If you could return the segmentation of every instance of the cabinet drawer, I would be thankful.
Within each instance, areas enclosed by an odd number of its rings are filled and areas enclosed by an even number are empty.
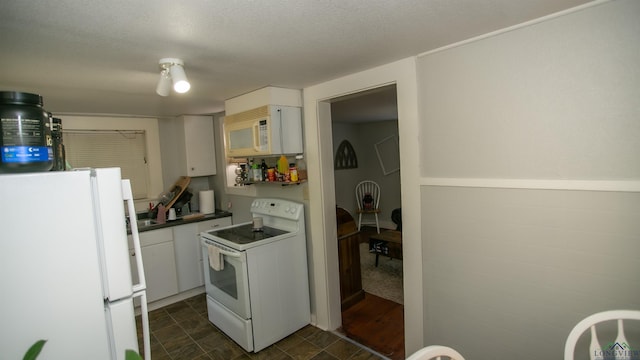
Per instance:
[[[153,230],[144,232],[139,234],[140,238],[141,246],[143,247],[151,245],[158,244],[165,242],[173,241],[173,232],[171,228],[162,228],[164,229]]]
[[[199,222],[197,227],[198,235],[202,232],[208,231],[228,226],[232,225],[231,224],[231,217],[224,217],[226,218],[222,218],[205,221]]]

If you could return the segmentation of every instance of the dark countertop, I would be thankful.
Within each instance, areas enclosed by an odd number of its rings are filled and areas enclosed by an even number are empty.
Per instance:
[[[179,218],[175,220],[169,221],[163,224],[158,224],[142,225],[138,225],[138,232],[141,233],[147,231],[155,230],[163,228],[182,225],[192,223],[211,220],[221,218],[233,216],[231,212],[216,209],[214,214],[207,214],[203,216],[184,219],[183,218]],[[130,234],[131,232],[129,226],[127,226],[127,233]]]

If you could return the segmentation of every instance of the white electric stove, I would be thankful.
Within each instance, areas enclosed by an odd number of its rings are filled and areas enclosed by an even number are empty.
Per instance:
[[[252,201],[251,210],[253,219],[262,218],[262,225],[258,231],[253,221],[206,232],[200,234],[205,257],[204,266],[205,282],[209,320],[246,350],[257,352],[291,334],[310,322],[309,286],[308,276],[304,210],[303,204],[282,199],[260,198]],[[217,262],[210,261],[209,256],[220,256]]]

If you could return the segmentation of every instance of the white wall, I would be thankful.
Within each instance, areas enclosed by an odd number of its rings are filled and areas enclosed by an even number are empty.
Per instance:
[[[421,186],[425,305],[425,344],[450,344],[472,359],[516,358],[521,359],[560,359],[568,332],[581,318],[598,311],[620,308],[640,309],[640,140],[640,21],[640,1],[622,0],[602,4],[467,43],[425,54],[417,58],[421,122]],[[639,340],[640,330],[626,336]]]
[[[421,57],[419,63],[423,114],[429,121],[423,122],[423,133],[437,134],[421,144],[424,166],[422,176],[564,179],[637,179],[640,175],[640,140],[640,128],[637,116],[637,102],[639,98],[640,56],[637,45],[640,34],[636,1],[623,1],[602,5],[497,36]]]

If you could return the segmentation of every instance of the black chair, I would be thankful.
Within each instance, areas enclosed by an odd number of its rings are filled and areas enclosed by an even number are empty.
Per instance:
[[[391,216],[392,221],[396,224],[396,230],[398,231],[402,231],[402,223],[401,208],[397,208],[392,211]]]

